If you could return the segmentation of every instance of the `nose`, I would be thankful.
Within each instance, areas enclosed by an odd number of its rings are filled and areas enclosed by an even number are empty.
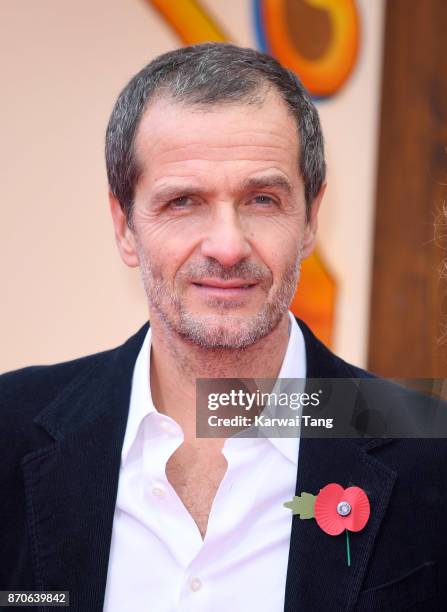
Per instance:
[[[203,241],[201,247],[202,255],[216,259],[222,266],[233,266],[249,256],[251,251],[251,247],[245,235],[236,211],[233,207],[223,207],[212,217],[206,236]]]

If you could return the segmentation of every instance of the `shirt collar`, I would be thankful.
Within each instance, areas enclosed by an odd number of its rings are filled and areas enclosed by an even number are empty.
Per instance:
[[[158,412],[154,405],[152,398],[150,384],[150,363],[151,341],[151,328],[149,327],[142,346],[136,360],[133,373],[128,418],[121,456],[122,464],[125,464],[131,447],[137,435],[140,424],[146,415],[154,412]]]
[[[306,379],[306,353],[304,337],[293,315],[289,310],[290,329],[288,345],[278,377],[281,379],[285,378],[302,379]],[[280,451],[286,458],[296,464],[298,463],[299,441],[299,436],[290,438],[277,436],[268,439],[274,447]]]
[[[159,413],[153,402],[150,385],[151,328],[149,327],[142,346],[136,360],[133,373],[128,418],[121,456],[122,464],[125,464],[131,447],[136,437],[141,423],[148,413]],[[289,310],[290,330],[288,344],[278,378],[297,378],[304,379],[306,375],[306,355],[304,338],[300,328],[291,312]],[[299,438],[286,438],[276,437],[268,439],[276,449],[292,462],[297,463],[298,459]]]

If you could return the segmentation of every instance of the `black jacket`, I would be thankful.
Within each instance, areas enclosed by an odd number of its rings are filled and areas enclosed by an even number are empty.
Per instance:
[[[62,364],[26,368],[0,376],[0,590],[69,590],[71,612],[101,612],[103,605],[122,447],[126,426],[134,364],[148,328],[147,323],[121,347]],[[285,611],[415,611],[447,610],[447,441],[415,439],[301,439],[296,491],[316,493],[327,483],[354,484],[366,490],[371,504],[371,516],[364,530],[350,535],[352,565],[348,568],[343,536],[332,537],[324,533],[314,521],[293,517],[285,598]],[[310,378],[359,378],[368,374],[340,359],[319,342],[303,322],[299,322],[306,342],[307,374]]]

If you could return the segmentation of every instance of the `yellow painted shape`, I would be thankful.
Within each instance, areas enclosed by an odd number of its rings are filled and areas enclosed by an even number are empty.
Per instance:
[[[216,22],[203,8],[199,3],[193,0],[148,0],[151,5],[155,7],[178,35],[184,44],[188,45],[192,44],[196,44],[208,41],[219,42],[224,42],[230,40],[224,31]]]

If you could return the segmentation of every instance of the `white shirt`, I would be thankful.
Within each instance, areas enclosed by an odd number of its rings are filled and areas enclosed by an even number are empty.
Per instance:
[[[196,524],[167,478],[165,471],[167,461],[184,440],[183,431],[173,419],[158,412],[152,401],[150,385],[150,357],[151,333],[149,329],[134,367],[128,420],[122,451],[122,458],[113,527],[104,608],[104,612],[174,612],[221,612],[236,611],[278,612],[284,609],[285,586],[292,520],[292,513],[282,506],[295,495],[299,443],[299,438],[228,438],[221,449],[229,466],[214,498],[204,541]],[[291,327],[287,349],[278,378],[306,378],[305,345],[301,330],[290,312]]]

